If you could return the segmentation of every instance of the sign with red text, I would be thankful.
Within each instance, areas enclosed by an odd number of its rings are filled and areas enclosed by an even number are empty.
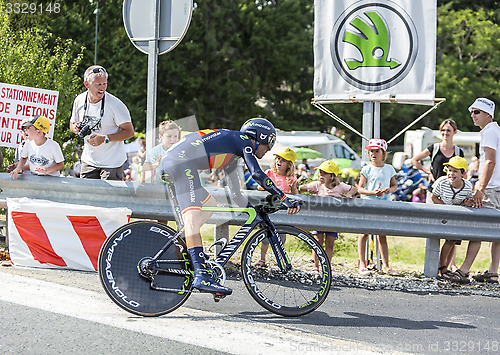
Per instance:
[[[43,89],[0,83],[0,146],[9,147],[17,147],[22,140],[21,129],[21,123],[23,119],[30,119],[34,115],[42,115],[48,118],[50,123],[50,127],[49,132],[46,136],[53,139],[53,137],[58,100],[58,91],[47,90]]]

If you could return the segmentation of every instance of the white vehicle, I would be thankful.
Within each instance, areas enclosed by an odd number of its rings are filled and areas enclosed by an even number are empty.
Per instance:
[[[304,147],[316,150],[322,154],[322,159],[307,160],[310,162],[321,161],[331,159],[346,159],[351,160],[351,168],[358,170],[361,170],[361,159],[352,148],[347,145],[343,140],[333,135],[316,131],[295,131],[287,132],[277,130],[276,146],[261,160],[261,165],[270,166],[274,158],[273,154],[281,151],[284,147],[288,147],[292,149],[300,147]]]
[[[409,131],[405,132],[404,143],[404,152],[398,152],[394,153],[393,164],[395,166],[400,165],[405,158],[410,158],[419,153],[431,145],[442,141],[440,130],[432,130],[426,127],[422,127],[422,129]],[[470,163],[473,156],[479,157],[480,132],[466,132],[458,131],[454,136],[453,141],[455,145],[460,147],[464,152],[464,156],[468,163]],[[430,164],[430,159],[426,159],[425,164]]]

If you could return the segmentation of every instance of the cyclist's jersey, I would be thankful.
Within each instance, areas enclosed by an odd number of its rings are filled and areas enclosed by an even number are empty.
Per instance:
[[[176,193],[181,210],[193,206],[201,207],[202,203],[207,199],[208,194],[199,184],[198,170],[211,169],[224,169],[229,171],[236,168],[237,160],[242,157],[254,180],[267,191],[282,198],[284,194],[261,169],[254,154],[253,144],[248,136],[242,132],[223,129],[208,129],[195,132],[185,136],[177,143],[170,148],[162,159],[160,165],[160,171],[170,177],[174,182]]]

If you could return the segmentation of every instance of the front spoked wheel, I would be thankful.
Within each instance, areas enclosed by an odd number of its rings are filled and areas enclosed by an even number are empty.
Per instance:
[[[266,261],[267,267],[254,267],[255,263],[261,258],[261,250],[268,242],[267,236],[269,232],[265,229],[261,229],[250,237],[243,251],[242,262],[242,270],[245,284],[249,292],[256,302],[269,311],[283,316],[292,317],[301,316],[311,312],[319,307],[327,297],[331,282],[331,270],[330,263],[324,250],[312,235],[300,229],[289,226],[275,226],[282,241],[293,269],[286,271],[281,271],[277,264],[274,254],[270,245],[267,254]],[[320,275],[311,272],[314,256],[318,256]]]
[[[106,293],[117,305],[129,312],[143,316],[159,316],[170,312],[176,309],[186,301],[191,292],[192,275],[190,271],[190,260],[185,243],[181,239],[177,239],[163,254],[155,264],[150,261],[168,241],[173,239],[175,231],[164,224],[147,221],[137,221],[125,225],[116,230],[104,243],[100,252],[98,266],[99,277]]]

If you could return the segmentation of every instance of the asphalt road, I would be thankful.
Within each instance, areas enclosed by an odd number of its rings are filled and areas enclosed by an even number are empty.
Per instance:
[[[102,291],[97,274],[72,271],[2,267],[0,271],[0,309],[2,316],[0,335],[0,353],[35,353],[39,354],[66,353],[162,353],[208,354],[213,353],[261,354],[282,353],[294,354],[315,353],[343,353],[350,351],[358,353],[469,354],[500,354],[500,322],[499,299],[494,297],[458,295],[442,293],[422,294],[383,290],[375,291],[349,287],[333,287],[327,300],[317,311],[300,318],[284,318],[265,311],[251,299],[242,282],[229,280],[228,285],[234,289],[234,294],[216,304],[209,295],[194,294],[181,308],[170,314],[157,318],[143,318],[130,315],[113,304]]]

